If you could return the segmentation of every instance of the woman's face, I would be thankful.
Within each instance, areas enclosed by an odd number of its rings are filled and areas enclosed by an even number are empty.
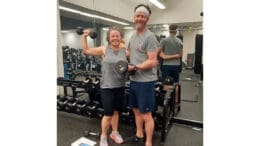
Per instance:
[[[119,31],[115,30],[111,30],[109,36],[109,41],[112,46],[119,46],[119,44],[120,44],[122,39]]]

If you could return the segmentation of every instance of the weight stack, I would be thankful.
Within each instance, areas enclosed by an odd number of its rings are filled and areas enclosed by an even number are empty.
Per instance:
[[[196,74],[200,74],[202,70],[202,56],[203,40],[203,35],[199,34],[196,34],[195,43],[195,58],[194,69],[194,73]]]

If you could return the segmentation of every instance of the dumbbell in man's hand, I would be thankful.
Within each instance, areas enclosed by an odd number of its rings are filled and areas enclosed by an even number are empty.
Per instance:
[[[127,63],[129,62],[123,61],[118,61],[115,66],[115,70],[119,73],[124,73],[129,72],[131,76],[132,75],[133,75],[137,69],[137,67],[135,65],[131,64]]]

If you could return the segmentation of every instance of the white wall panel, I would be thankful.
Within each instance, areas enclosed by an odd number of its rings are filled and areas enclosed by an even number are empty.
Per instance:
[[[75,30],[73,31],[74,30],[67,32],[62,32],[62,45],[65,46],[70,46],[68,47],[77,49],[81,48],[82,50],[81,43],[81,37],[82,37],[81,35],[77,35],[75,32]],[[94,47],[94,43],[93,39],[92,39],[89,37],[87,37],[88,45],[90,47]]]
[[[154,24],[177,23],[194,22],[198,22],[202,21],[202,17],[200,16],[200,12],[203,11],[202,6],[202,0],[166,0],[166,9],[164,10],[157,9],[153,9],[151,18],[149,23]]]
[[[202,30],[187,30],[183,31],[180,31],[183,36],[183,56],[182,60],[186,63],[187,58],[187,54],[194,53],[195,53],[195,40],[196,34],[202,34]]]
[[[61,40],[62,42],[61,36],[62,38],[61,33],[60,18],[60,14],[58,10],[58,7],[57,9],[57,20],[58,18],[57,23],[57,50],[56,48],[57,54],[57,77],[63,77],[64,75],[63,61],[62,50],[62,44]],[[63,88],[59,86],[57,86],[57,94],[63,94]]]

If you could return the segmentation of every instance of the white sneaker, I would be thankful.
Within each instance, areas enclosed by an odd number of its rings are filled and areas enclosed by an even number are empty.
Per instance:
[[[106,136],[102,136],[101,134],[100,139],[99,145],[102,146],[108,146],[107,137]]]

